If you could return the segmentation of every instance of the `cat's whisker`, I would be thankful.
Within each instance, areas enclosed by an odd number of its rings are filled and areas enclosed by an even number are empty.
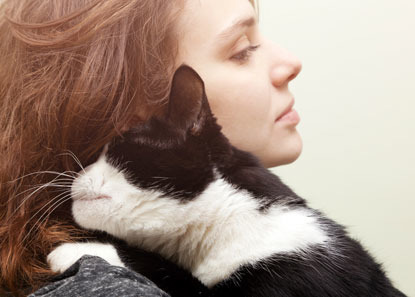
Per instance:
[[[27,226],[31,220],[37,216],[44,208],[53,202],[53,203],[38,219],[33,225],[23,239],[21,243],[21,244],[25,243],[25,242],[28,237],[40,224],[45,219],[58,207],[67,201],[71,199],[71,197],[70,193],[63,193],[51,199],[52,200],[47,203],[40,209],[26,222],[25,226]],[[50,210],[53,208],[52,212]]]
[[[26,197],[23,200],[15,210],[13,214],[14,216],[20,208],[33,196],[37,193],[41,191],[49,186],[49,184],[45,184],[38,187],[33,191]]]
[[[15,210],[13,213],[14,216],[24,204],[34,195],[39,192],[40,192],[45,189],[50,187],[57,188],[65,188],[70,189],[72,184],[72,180],[67,179],[63,179],[64,183],[57,183],[61,181],[56,177],[51,181],[47,183],[39,185],[34,186],[27,190],[23,191],[16,196],[13,198],[15,198],[28,192],[32,191],[28,196],[23,199],[23,200]]]
[[[64,178],[60,178],[62,179],[55,179],[50,181],[46,183],[42,183],[35,185],[32,186],[35,187],[36,187],[48,184],[52,185],[57,184],[72,184],[74,180],[75,179]]]
[[[54,203],[57,201],[55,200],[60,200],[61,197],[67,197],[69,194],[67,192],[63,192],[52,199],[44,205],[34,214],[31,217],[27,222],[28,223],[35,217],[45,208],[52,203]]]
[[[28,192],[32,191],[39,188],[40,187],[45,186],[45,184],[37,184],[39,185],[34,185],[34,186],[23,191],[16,195],[15,198],[25,194]],[[70,187],[72,183],[66,182],[68,183],[53,184],[49,184],[44,188],[49,187],[53,187],[58,185],[60,186],[64,186],[69,188]]]
[[[30,188],[23,191],[19,193],[15,196],[14,197],[9,199],[8,201],[10,204],[11,200],[11,199],[15,199],[17,197],[35,189],[36,189],[32,194],[25,198],[25,200],[21,203],[23,203],[34,194],[39,191],[45,188],[54,184],[58,181],[68,182],[68,185],[73,182],[73,181],[75,178],[71,176],[68,175],[69,178],[63,178],[59,179],[59,175],[52,180],[46,183],[42,184],[35,185]],[[60,183],[63,185],[64,185],[64,183]],[[18,207],[19,208],[21,205]]]
[[[7,183],[14,183],[19,180],[23,179],[30,176],[44,174],[54,174],[58,176],[65,176],[71,178],[75,178],[71,175],[67,173],[74,173],[78,174],[77,172],[71,171],[58,172],[56,171],[36,171],[38,172],[34,172],[26,174],[15,179],[10,181],[7,181]]]
[[[72,198],[78,198],[82,197],[81,193],[79,192],[81,191],[73,191],[71,192]]]
[[[85,173],[85,169],[78,157],[71,151],[70,150],[66,150],[66,152],[59,154],[62,155],[66,155],[70,156],[74,160],[84,173]]]

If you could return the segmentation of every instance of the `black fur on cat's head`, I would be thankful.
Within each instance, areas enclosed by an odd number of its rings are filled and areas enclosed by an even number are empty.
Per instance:
[[[160,115],[154,116],[146,122],[137,125],[131,129],[121,137],[113,141],[114,146],[118,141],[125,141],[130,142],[144,146],[153,147],[160,150],[164,150],[182,146],[192,141],[191,137],[208,140],[210,137],[214,137],[220,135],[220,126],[216,124],[216,120],[211,112],[205,91],[204,83],[200,76],[190,66],[182,65],[175,72],[172,80],[172,84],[168,101]]]
[[[211,111],[206,95],[203,81],[193,69],[183,64],[176,71],[173,78],[169,101],[163,113],[133,127],[123,135],[114,139],[109,145],[106,155],[108,161],[129,174],[129,181],[142,188],[149,188],[156,187],[164,189],[167,195],[175,195],[185,199],[193,197],[199,193],[213,180],[215,163],[220,162],[224,159],[229,159],[232,153],[232,148],[229,142],[221,133],[221,129]]]

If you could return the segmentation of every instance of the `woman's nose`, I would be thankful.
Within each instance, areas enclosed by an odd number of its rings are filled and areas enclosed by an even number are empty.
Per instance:
[[[272,60],[273,62],[271,70],[271,78],[272,82],[275,87],[281,87],[286,85],[292,80],[299,74],[302,68],[302,64],[300,60],[296,56],[292,54],[288,51],[276,45],[272,45]]]

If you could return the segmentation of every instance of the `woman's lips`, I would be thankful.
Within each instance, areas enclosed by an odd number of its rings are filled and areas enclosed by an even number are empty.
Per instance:
[[[281,122],[293,124],[297,124],[300,122],[300,118],[296,110],[293,109],[294,103],[294,99],[293,99],[290,104],[282,114],[276,119],[276,122]]]
[[[300,122],[300,118],[299,115],[296,110],[292,109],[291,109],[276,120],[276,122],[281,122],[293,124],[297,124]]]

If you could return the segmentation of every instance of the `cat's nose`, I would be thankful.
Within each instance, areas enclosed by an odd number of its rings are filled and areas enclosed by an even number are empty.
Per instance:
[[[80,177],[82,177],[83,181],[88,187],[91,191],[96,193],[100,192],[106,181],[105,175],[103,173],[102,168],[95,163],[87,167],[83,170],[80,173]]]

